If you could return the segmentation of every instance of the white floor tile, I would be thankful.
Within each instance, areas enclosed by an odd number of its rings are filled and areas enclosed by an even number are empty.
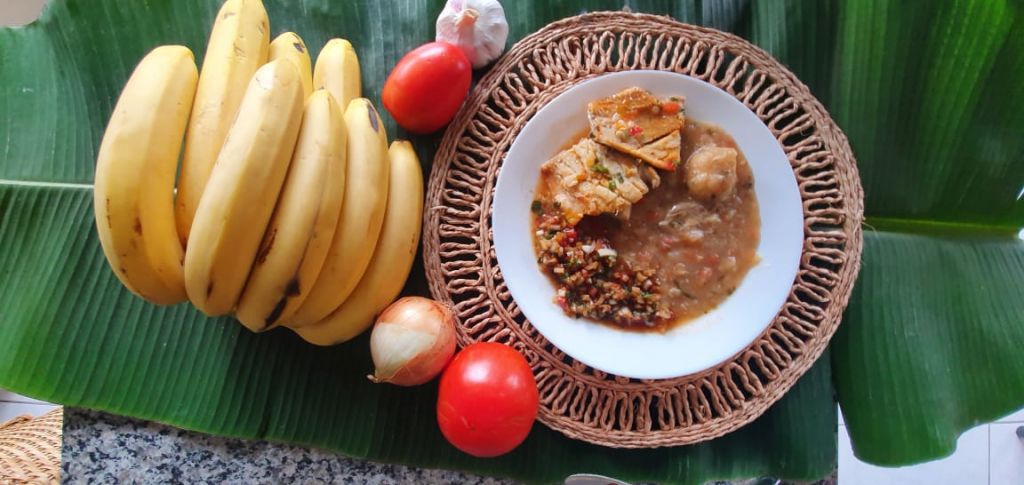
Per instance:
[[[21,415],[28,415],[36,417],[43,415],[58,406],[50,404],[12,403],[14,402],[0,402],[0,424]]]
[[[22,403],[43,404],[50,404],[44,401],[34,399],[11,392],[6,390],[0,389],[0,402],[18,402]]]
[[[1021,409],[1004,417],[996,421],[998,422],[1003,423],[1024,423],[1024,409]]]
[[[987,426],[981,426],[964,433],[959,439],[956,452],[951,456],[944,459],[909,467],[887,468],[867,464],[855,459],[845,426],[841,426],[839,432],[839,463],[838,480],[841,485],[938,485],[984,484],[988,483],[989,467],[989,441]]]
[[[31,21],[37,18],[41,10],[45,0],[5,0],[0,2],[0,25],[22,25]]]
[[[1017,485],[1024,484],[1024,441],[1019,438],[1016,433],[1018,427],[1023,425],[1016,423],[995,423],[990,426],[990,485]]]

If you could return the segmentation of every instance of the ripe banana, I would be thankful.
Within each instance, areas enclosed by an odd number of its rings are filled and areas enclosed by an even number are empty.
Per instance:
[[[246,87],[257,69],[266,62],[269,45],[269,20],[261,0],[227,0],[220,9],[210,35],[186,136],[175,209],[178,232],[182,245],[187,242],[196,210],[228,131],[234,121]]]
[[[342,304],[355,287],[370,261],[379,236],[387,204],[389,176],[386,133],[378,114],[369,100],[359,97],[348,104],[344,117],[348,134],[346,187],[340,221],[333,237],[326,261],[306,300],[290,318],[282,321],[284,325],[297,328],[318,322]]]
[[[391,176],[386,214],[380,239],[369,267],[348,299],[324,320],[317,324],[295,330],[302,338],[315,345],[332,345],[350,340],[372,325],[374,317],[399,295],[409,274],[417,251],[420,234],[424,193],[423,178],[419,162],[411,144],[406,141],[395,141],[389,151]]]
[[[285,32],[276,37],[270,44],[268,61],[272,61],[280,58],[286,58],[296,63],[299,70],[301,80],[303,85],[304,99],[308,98],[312,93],[312,75],[310,55],[302,39],[296,34],[292,32]]]
[[[236,121],[231,127],[196,212],[185,255],[185,283],[189,298],[198,309],[211,316],[225,314],[232,310],[243,289],[283,184],[298,135],[304,102],[298,70],[291,61],[280,59],[265,65],[257,70],[244,95]]]
[[[128,289],[153,303],[169,305],[183,301],[186,297],[182,270],[183,250],[176,234],[173,205],[174,183],[180,149],[195,91],[198,75],[192,52],[184,46],[162,46],[155,49],[142,59],[125,86],[111,116],[98,153],[94,190],[94,208],[98,234],[104,252],[115,274]]]
[[[362,96],[361,91],[360,67],[357,55],[350,42],[343,39],[331,39],[323,48],[317,58],[313,76],[313,83],[314,89],[324,88],[331,92],[335,99],[342,108],[346,109],[351,101]]]
[[[340,218],[345,187],[346,155],[346,133],[341,110],[327,90],[317,90],[307,101],[298,140],[286,180],[247,283],[236,310],[237,319],[252,331],[262,331],[291,316],[303,302],[321,270]]]

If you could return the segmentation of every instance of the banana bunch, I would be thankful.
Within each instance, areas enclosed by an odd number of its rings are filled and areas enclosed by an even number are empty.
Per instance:
[[[104,253],[117,278],[132,292],[153,303],[169,306],[187,299],[207,316],[231,314],[254,333],[284,325],[316,345],[333,345],[353,338],[371,325],[376,315],[397,297],[408,276],[419,244],[424,179],[412,144],[399,140],[389,146],[383,123],[372,103],[361,96],[360,69],[356,52],[348,41],[334,38],[323,47],[314,64],[301,37],[288,31],[271,40],[268,16],[260,0],[226,0],[216,18],[200,72],[189,49],[182,46],[159,46],[141,60],[124,88],[109,121],[97,158],[94,198],[97,231]]]

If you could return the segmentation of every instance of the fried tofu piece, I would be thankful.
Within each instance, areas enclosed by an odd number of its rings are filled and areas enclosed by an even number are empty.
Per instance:
[[[612,96],[596,100],[588,104],[588,115],[592,136],[600,143],[637,158],[661,169],[672,170],[679,164],[679,131],[683,126],[685,119],[681,109],[682,100],[671,100],[667,102],[657,99],[647,91],[633,86]],[[672,103],[675,109],[669,110],[664,108]]]
[[[561,152],[541,166],[541,173],[547,191],[569,225],[575,225],[583,216],[610,213],[623,217],[628,215],[630,206],[638,201],[653,187],[661,182],[656,172],[641,170],[638,160],[601,145],[589,138],[584,138],[573,146]]]

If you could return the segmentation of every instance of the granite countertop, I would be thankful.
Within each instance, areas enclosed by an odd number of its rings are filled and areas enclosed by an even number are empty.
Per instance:
[[[67,407],[64,412],[62,459],[62,476],[65,483],[234,483],[280,483],[427,484],[466,484],[495,485],[515,482],[449,471],[421,469],[348,458],[331,452],[263,441],[252,441],[215,437],[159,424],[76,408]]]
[[[286,444],[216,437],[159,424],[80,408],[64,407],[62,458],[62,478],[65,483],[109,484],[114,483],[188,483],[269,484],[292,483],[315,484],[322,483],[383,484],[448,484],[495,485],[516,483],[510,480],[478,476],[454,471],[424,469],[349,458],[332,452]],[[773,479],[761,478],[734,482],[734,485],[777,485],[784,483]],[[814,485],[836,485],[835,473]],[[711,482],[722,485],[728,482]]]

